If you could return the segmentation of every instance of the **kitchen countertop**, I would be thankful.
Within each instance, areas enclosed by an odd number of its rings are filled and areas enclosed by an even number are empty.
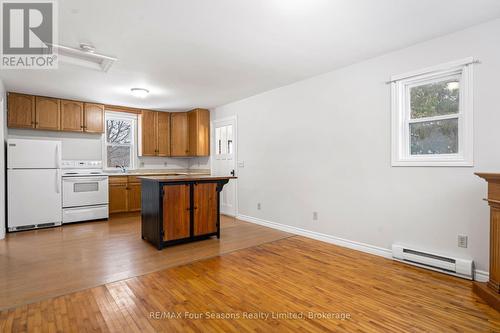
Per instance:
[[[201,175],[190,174],[186,175],[174,175],[168,176],[170,175],[162,176],[139,176],[140,179],[150,180],[158,182],[179,182],[188,181],[211,180],[224,180],[235,179],[238,177],[230,176],[223,176]]]
[[[104,174],[110,176],[145,176],[166,175],[172,176],[177,175],[210,175],[210,170],[194,170],[190,171],[184,170],[150,170],[146,169],[144,170],[128,170],[125,173],[121,172],[109,172],[104,171]]]

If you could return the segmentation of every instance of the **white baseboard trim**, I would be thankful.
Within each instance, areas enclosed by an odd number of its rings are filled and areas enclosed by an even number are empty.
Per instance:
[[[480,282],[485,282],[489,281],[489,272],[484,271],[475,269],[475,273],[474,280]]]
[[[253,223],[272,228],[298,235],[318,240],[356,250],[391,259],[392,257],[392,252],[391,250],[363,243],[353,241],[333,236],[296,227],[290,226],[253,217],[239,214],[236,218],[247,222]]]
[[[283,224],[269,221],[245,215],[239,214],[235,217],[240,220],[268,227],[290,233],[322,241],[336,245],[367,253],[383,257],[392,260],[392,250],[368,244],[345,239],[330,235]],[[485,282],[489,280],[489,273],[481,270],[475,270],[474,280],[481,282]]]

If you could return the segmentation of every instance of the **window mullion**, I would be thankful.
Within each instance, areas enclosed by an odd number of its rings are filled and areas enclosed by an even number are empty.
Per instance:
[[[430,117],[418,118],[410,119],[409,118],[408,123],[412,124],[413,123],[417,123],[426,122],[444,120],[451,119],[455,119],[460,118],[460,113],[456,113],[452,114],[439,116]]]

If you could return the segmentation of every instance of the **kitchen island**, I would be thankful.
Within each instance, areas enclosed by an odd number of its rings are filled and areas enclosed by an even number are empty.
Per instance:
[[[146,240],[154,245],[160,250],[167,246],[204,239],[214,236],[220,237],[220,193],[224,185],[236,177],[228,176],[193,175],[178,175],[174,176],[152,176],[138,177],[141,181],[142,221],[142,239]]]

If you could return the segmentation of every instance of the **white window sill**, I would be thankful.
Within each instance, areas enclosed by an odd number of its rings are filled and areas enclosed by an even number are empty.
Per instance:
[[[420,160],[400,160],[398,161],[392,161],[391,166],[394,167],[413,167],[411,166],[419,167],[423,166],[434,167],[473,167],[473,162],[464,160],[453,161],[449,160],[435,160],[431,161],[427,160],[426,161]]]

